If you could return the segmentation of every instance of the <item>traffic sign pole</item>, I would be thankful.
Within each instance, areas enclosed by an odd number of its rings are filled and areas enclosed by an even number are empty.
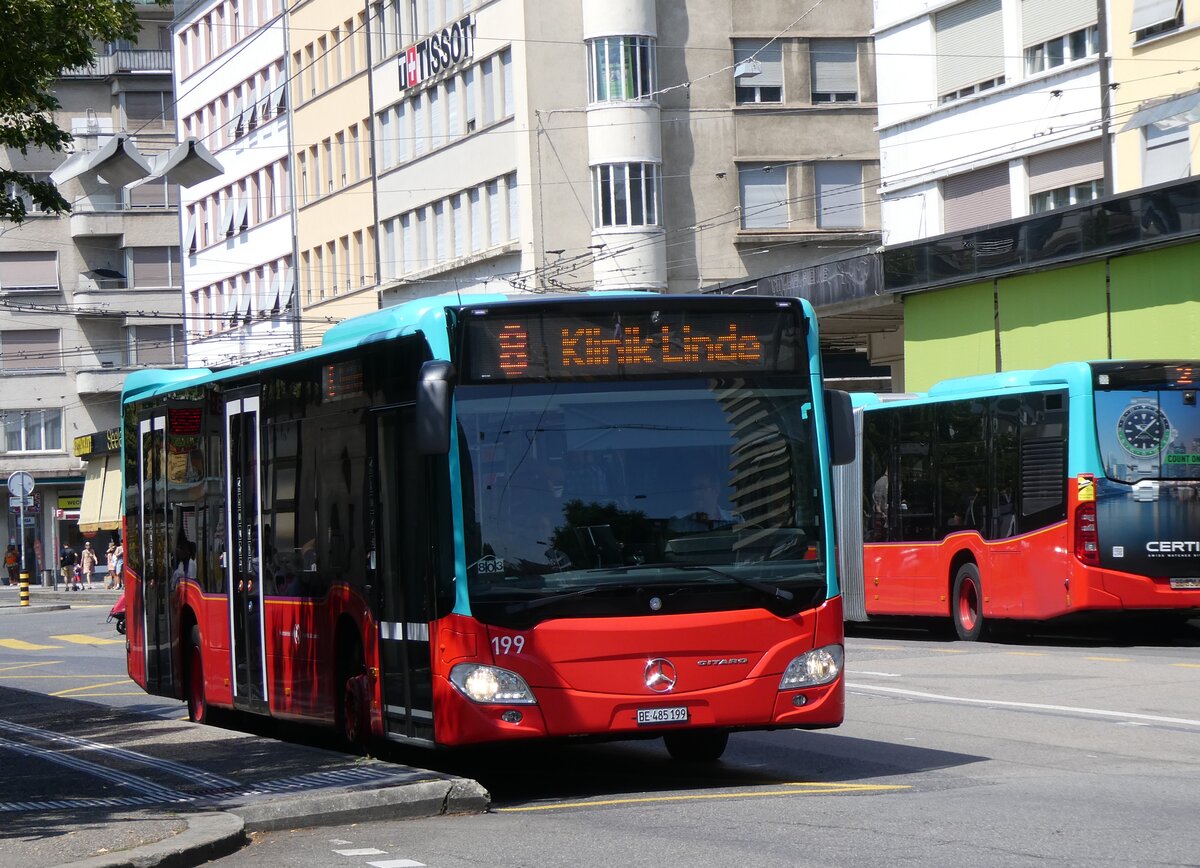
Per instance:
[[[35,487],[35,481],[30,473],[23,471],[16,471],[8,476],[8,488],[11,495],[19,498],[20,558],[19,605],[25,607],[30,606],[29,595],[29,574],[26,561],[26,549],[25,506],[26,500]]]

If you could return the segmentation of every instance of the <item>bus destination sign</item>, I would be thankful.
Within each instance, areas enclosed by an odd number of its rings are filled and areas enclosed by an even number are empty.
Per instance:
[[[790,372],[797,370],[798,356],[796,320],[791,310],[772,311],[696,312],[679,313],[643,311],[577,316],[550,314],[502,314],[467,321],[467,380],[479,382],[643,375]]]

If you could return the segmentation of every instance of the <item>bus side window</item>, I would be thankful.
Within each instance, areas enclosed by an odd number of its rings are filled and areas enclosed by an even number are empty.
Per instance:
[[[926,541],[934,539],[934,525],[935,507],[933,478],[931,471],[931,444],[934,436],[933,409],[929,404],[900,409],[896,414],[898,427],[896,491],[890,494],[896,515],[894,539],[910,541]]]
[[[1001,539],[1016,536],[1016,503],[1018,492],[1018,462],[1020,398],[995,398],[993,405],[992,435],[990,453],[993,461],[992,514],[988,539]]]
[[[1025,532],[1043,527],[1066,518],[1066,469],[1067,417],[1065,393],[1031,393],[1023,397],[1020,435],[1020,487],[1018,531]]]

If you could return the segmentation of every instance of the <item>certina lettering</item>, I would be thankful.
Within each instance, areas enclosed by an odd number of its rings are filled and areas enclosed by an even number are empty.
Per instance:
[[[698,666],[743,665],[748,663],[748,658],[742,657],[738,658],[725,658],[709,659],[697,661]]]
[[[1188,553],[1200,554],[1200,540],[1153,540],[1146,543],[1146,551],[1153,554]]]
[[[689,325],[675,332],[665,325],[658,333],[643,337],[639,327],[627,327],[619,337],[604,338],[602,329],[597,327],[562,329],[561,360],[563,367],[605,367],[615,363],[627,366],[673,364],[694,364],[703,360],[713,362],[754,362],[762,360],[762,343],[755,334],[739,335],[736,324],[730,324],[726,335],[693,335]]]
[[[474,16],[469,14],[442,30],[411,46],[399,56],[399,81],[401,89],[413,88],[431,76],[449,68],[472,56],[474,49]]]

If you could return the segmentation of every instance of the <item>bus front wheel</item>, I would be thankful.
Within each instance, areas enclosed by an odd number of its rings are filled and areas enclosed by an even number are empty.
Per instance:
[[[978,567],[972,563],[966,563],[959,567],[955,577],[952,591],[951,612],[955,630],[959,639],[966,641],[976,641],[982,638],[984,631],[984,618],[982,610],[983,595]]]
[[[686,730],[664,734],[664,742],[667,750],[673,759],[685,762],[714,762],[722,756],[726,748],[729,735],[727,731],[713,730],[700,730],[690,731]]]
[[[190,648],[187,660],[187,677],[186,690],[188,714],[189,718],[192,722],[204,724],[208,722],[209,714],[204,681],[203,662],[201,647],[201,640],[198,626],[192,626]]]

